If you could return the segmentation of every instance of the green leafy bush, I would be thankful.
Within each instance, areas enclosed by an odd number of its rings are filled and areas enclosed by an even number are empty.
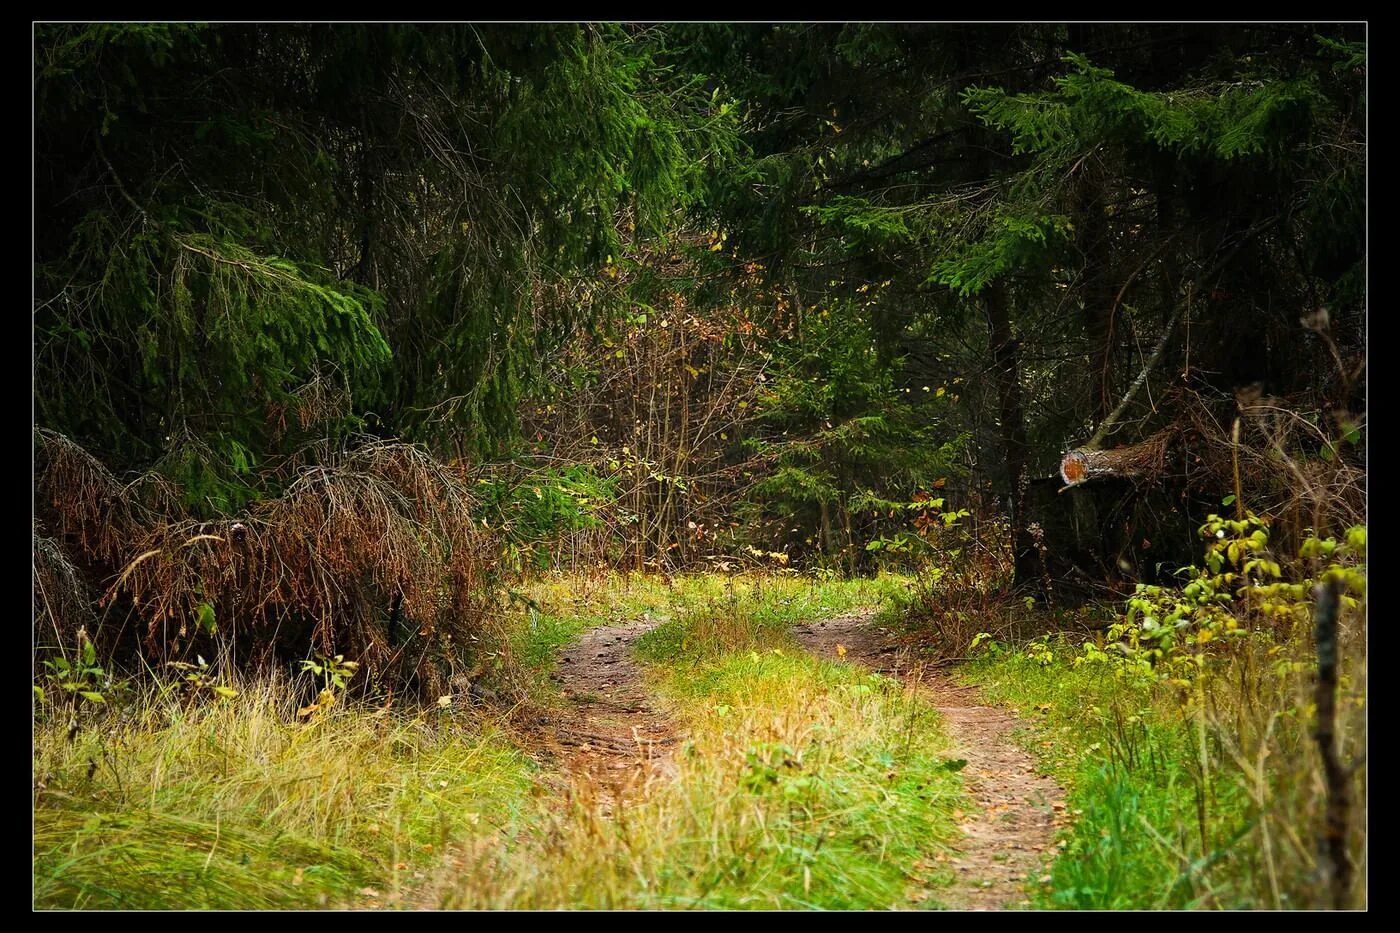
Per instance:
[[[1334,580],[1343,588],[1343,607],[1355,611],[1366,591],[1365,526],[1354,526],[1341,539],[1307,537],[1294,565],[1309,569],[1290,578],[1270,548],[1268,522],[1251,512],[1236,520],[1213,515],[1198,530],[1205,543],[1205,568],[1183,568],[1184,583],[1174,586],[1138,584],[1123,617],[1093,642],[1086,643],[1076,663],[1114,663],[1185,685],[1208,668],[1214,657],[1231,652],[1234,645],[1252,638],[1277,645],[1304,633],[1311,616],[1313,589],[1319,581]]]

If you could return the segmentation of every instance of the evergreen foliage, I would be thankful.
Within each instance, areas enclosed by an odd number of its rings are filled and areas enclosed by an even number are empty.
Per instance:
[[[817,552],[849,570],[863,565],[867,543],[879,532],[885,518],[894,516],[919,491],[958,471],[956,461],[963,438],[947,435],[941,416],[951,400],[941,386],[936,396],[927,385],[915,390],[896,379],[897,367],[881,358],[871,328],[846,307],[806,309],[795,322],[776,363],[777,376],[759,398],[761,427],[749,444],[769,466],[750,494],[752,521],[768,532],[770,540],[797,554]]]
[[[603,269],[634,238],[664,234],[696,195],[704,158],[732,152],[734,120],[724,103],[667,64],[663,38],[619,27],[319,26],[114,26],[39,26],[37,32],[38,217],[37,406],[41,423],[71,435],[126,469],[169,463],[191,501],[224,511],[277,485],[276,462],[313,438],[334,439],[360,428],[429,441],[449,451],[487,449],[512,434],[515,406],[544,352],[624,298]],[[316,431],[283,431],[289,408]]]

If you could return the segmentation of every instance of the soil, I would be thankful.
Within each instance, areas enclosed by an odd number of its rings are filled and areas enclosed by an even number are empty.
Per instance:
[[[954,746],[949,754],[968,759],[962,774],[976,811],[960,816],[964,837],[951,864],[956,877],[952,886],[934,893],[951,910],[994,910],[1028,906],[1027,888],[1038,882],[1052,848],[1057,827],[1065,821],[1063,791],[1053,779],[1039,772],[1032,757],[1015,743],[1013,733],[1024,724],[1011,712],[977,702],[976,688],[953,684],[946,676],[913,658],[890,633],[874,625],[871,611],[795,626],[793,632],[801,645],[821,657],[859,664],[917,685],[942,714]],[[632,658],[632,644],[655,623],[640,620],[593,629],[562,653],[555,675],[568,705],[548,712],[539,722],[538,742],[542,752],[555,759],[567,793],[590,792],[605,814],[645,794],[651,785],[676,775],[672,752],[680,737],[674,722],[646,691],[641,671]]]
[[[1058,826],[1064,822],[1063,789],[1051,778],[1039,772],[1032,756],[1014,742],[1013,733],[1024,724],[1008,711],[978,703],[976,688],[957,685],[929,666],[920,664],[898,645],[892,634],[873,625],[871,611],[796,626],[793,633],[805,648],[824,658],[854,662],[918,685],[943,716],[954,747],[951,753],[969,761],[962,773],[977,811],[962,817],[964,836],[954,867],[957,881],[937,895],[950,909],[993,910],[1028,906],[1027,885],[1038,883]]]
[[[651,783],[675,775],[671,751],[680,736],[669,716],[655,704],[646,691],[640,669],[632,659],[632,644],[656,623],[640,619],[630,623],[598,627],[585,633],[578,643],[563,651],[553,677],[559,683],[568,706],[548,712],[541,720],[541,750],[557,760],[564,775],[587,779],[579,783],[596,795],[606,813],[628,798],[643,794]]]

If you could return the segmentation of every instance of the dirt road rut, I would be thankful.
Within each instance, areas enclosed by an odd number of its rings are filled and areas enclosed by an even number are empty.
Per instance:
[[[645,692],[641,672],[631,655],[633,643],[655,623],[645,619],[622,624],[604,626],[587,631],[577,643],[563,652],[554,676],[569,704],[545,717],[542,739],[544,750],[558,759],[565,774],[588,777],[586,783],[608,807],[633,794],[642,793],[650,783],[675,773],[670,751],[678,739],[674,724]]]
[[[1004,909],[1027,906],[1026,885],[1036,883],[1052,847],[1059,814],[1064,813],[1063,791],[1053,779],[1038,772],[1033,758],[1014,743],[1012,733],[1022,723],[1006,710],[977,703],[976,688],[953,685],[944,675],[921,668],[873,623],[873,612],[863,612],[796,626],[793,633],[804,647],[823,658],[852,661],[917,684],[944,717],[955,747],[952,753],[969,761],[963,773],[977,812],[966,815],[961,825],[965,834],[956,863],[957,882],[940,896],[951,909]]]

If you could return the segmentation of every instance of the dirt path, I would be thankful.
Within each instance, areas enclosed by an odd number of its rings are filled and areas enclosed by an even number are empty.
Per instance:
[[[1063,791],[1053,779],[1038,773],[1033,758],[1012,742],[1012,733],[1021,722],[1006,710],[977,704],[975,688],[955,686],[939,673],[919,669],[872,621],[872,611],[797,626],[792,630],[802,646],[822,657],[839,658],[838,645],[845,647],[845,660],[861,663],[876,671],[915,680],[945,718],[956,754],[969,760],[964,773],[968,791],[978,808],[961,823],[966,836],[954,865],[958,880],[941,896],[950,908],[975,910],[1026,907],[1025,884],[1036,881],[1051,847],[1059,815],[1063,813]]]
[[[627,797],[643,792],[652,781],[675,773],[670,751],[678,738],[673,722],[650,701],[644,687],[640,670],[631,657],[631,645],[655,623],[641,620],[630,623],[599,627],[586,632],[578,643],[564,651],[553,677],[561,686],[568,707],[548,713],[541,722],[540,744],[545,752],[558,759],[564,775],[588,777],[583,785],[596,793],[606,812]]]

